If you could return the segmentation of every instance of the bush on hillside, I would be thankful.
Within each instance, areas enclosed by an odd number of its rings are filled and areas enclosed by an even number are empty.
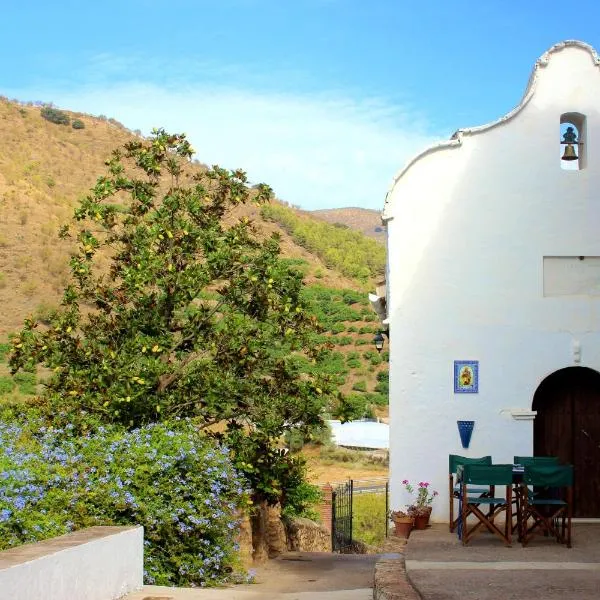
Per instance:
[[[85,127],[85,125],[83,121],[79,119],[74,119],[72,123],[72,128],[77,130],[84,129]]]
[[[232,467],[227,450],[215,447],[188,421],[146,426],[126,433],[115,427],[100,427],[95,434],[73,437],[70,427],[52,429],[43,427],[42,422],[29,418],[29,426],[7,417],[8,409],[4,409],[0,419],[0,550],[60,535],[85,527],[97,525],[143,525],[145,540],[145,581],[149,584],[193,586],[211,585],[233,580],[236,566],[234,537],[238,526],[236,513],[243,496],[242,484]]]
[[[52,106],[47,105],[42,107],[40,113],[43,118],[50,122],[56,124],[65,125],[69,125],[70,119],[68,115],[64,112]]]

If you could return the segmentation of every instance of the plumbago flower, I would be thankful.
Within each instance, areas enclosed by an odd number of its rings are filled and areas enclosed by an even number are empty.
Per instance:
[[[411,504],[407,505],[409,514],[417,515],[426,513],[430,511],[430,507],[435,497],[438,496],[438,492],[430,489],[430,483],[421,481],[415,486],[406,479],[402,481],[402,483],[407,492],[413,496],[414,500]]]
[[[41,422],[7,422],[0,413],[0,550],[64,534],[76,529],[96,525],[143,525],[145,538],[145,580],[147,584],[193,586],[215,585],[239,578],[237,573],[235,531],[239,528],[238,507],[247,501],[246,485],[233,468],[229,451],[216,446],[199,433],[191,421],[149,425],[127,432],[111,425],[84,436],[74,436],[65,428],[44,428]]]

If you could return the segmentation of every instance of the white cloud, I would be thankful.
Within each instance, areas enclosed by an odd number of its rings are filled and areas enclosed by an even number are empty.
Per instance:
[[[353,206],[381,209],[386,191],[396,171],[415,153],[433,141],[418,117],[404,108],[379,99],[350,97],[340,93],[316,94],[296,94],[233,88],[214,84],[180,85],[176,88],[138,82],[105,84],[96,81],[82,88],[20,90],[9,93],[23,99],[45,98],[64,108],[115,118],[131,129],[140,129],[146,134],[154,127],[163,127],[169,131],[187,133],[200,161],[229,168],[244,168],[252,182],[264,181],[273,187],[279,198],[307,209]]]

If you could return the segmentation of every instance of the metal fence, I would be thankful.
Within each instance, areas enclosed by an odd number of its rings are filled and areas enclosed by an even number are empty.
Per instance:
[[[375,515],[377,526],[382,528],[387,538],[389,521],[387,515],[389,507],[389,483],[387,479],[373,479],[371,480],[349,480],[333,488],[332,497],[332,548],[334,552],[350,553],[355,551],[355,543],[356,533],[354,504],[356,495],[369,494],[385,494],[385,508]]]

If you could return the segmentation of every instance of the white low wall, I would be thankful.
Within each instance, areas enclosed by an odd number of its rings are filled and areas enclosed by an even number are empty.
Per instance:
[[[114,600],[140,588],[143,583],[143,527],[103,527],[99,526],[86,529],[42,542],[17,547],[0,553],[0,600]]]

